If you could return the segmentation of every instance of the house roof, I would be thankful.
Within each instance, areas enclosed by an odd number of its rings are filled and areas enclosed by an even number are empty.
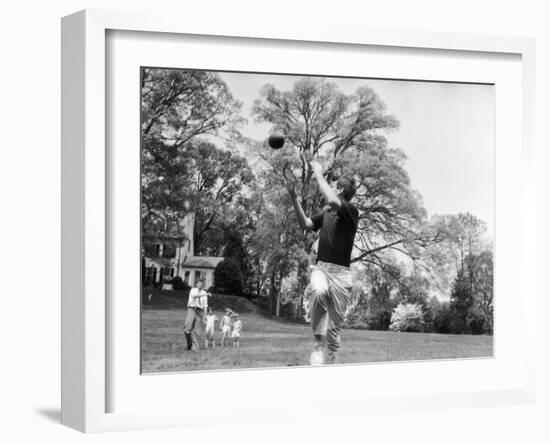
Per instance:
[[[194,256],[186,261],[182,264],[182,268],[190,267],[191,268],[210,268],[214,269],[224,258],[220,257],[196,256]]]

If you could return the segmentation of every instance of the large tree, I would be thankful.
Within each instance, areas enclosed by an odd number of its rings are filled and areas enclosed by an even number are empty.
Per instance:
[[[190,147],[186,156],[189,166],[189,183],[185,191],[190,195],[191,208],[195,215],[194,242],[196,253],[209,253],[208,247],[202,247],[209,231],[220,226],[226,226],[231,222],[235,222],[234,218],[240,216],[242,205],[247,205],[247,199],[242,192],[253,179],[253,175],[245,158],[230,151],[221,149],[208,142],[201,142],[194,146]]]
[[[453,283],[450,300],[450,311],[452,315],[451,325],[453,333],[467,333],[469,330],[468,317],[469,319],[469,313],[474,304],[474,298],[469,283],[469,279],[465,271],[466,270],[460,270]]]
[[[268,185],[255,197],[256,203],[255,229],[250,235],[248,243],[251,261],[254,265],[255,272],[256,290],[258,294],[267,293],[270,299],[272,313],[279,315],[281,307],[281,286],[283,279],[296,271],[300,265],[305,266],[308,261],[308,255],[301,246],[300,232],[295,221],[292,217],[291,207],[284,202],[287,196],[282,188]],[[304,284],[302,275],[296,275],[296,303],[295,316],[300,317],[301,295]]]
[[[143,68],[141,72],[141,121],[142,209],[143,233],[152,235],[163,234],[182,234],[180,222],[185,215],[196,210],[192,203],[197,200],[191,184],[196,177],[193,156],[202,148],[200,143],[215,137],[221,137],[229,147],[238,137],[237,129],[242,119],[239,113],[241,105],[231,94],[226,84],[214,73],[202,71],[191,71]]]
[[[469,212],[462,212],[457,214],[435,215],[430,219],[430,224],[434,230],[438,232],[440,240],[429,249],[429,255],[430,263],[434,271],[433,275],[441,291],[449,291],[452,283],[460,272],[467,278],[469,291],[473,293],[475,260],[480,253],[492,250],[492,243],[486,238],[486,223]]]
[[[386,106],[374,90],[366,86],[359,87],[353,94],[346,95],[333,83],[323,79],[304,78],[295,82],[291,90],[282,91],[271,85],[263,86],[260,97],[254,104],[253,112],[257,121],[271,123],[273,131],[282,133],[287,140],[284,148],[275,152],[265,148],[260,154],[270,168],[268,172],[270,185],[283,187],[283,174],[293,175],[306,213],[311,214],[322,205],[321,196],[313,179],[308,160],[314,157],[324,165],[326,178],[332,179],[344,174],[356,178],[357,192],[354,202],[360,210],[360,216],[353,261],[362,261],[388,270],[388,254],[402,254],[415,261],[419,261],[424,248],[437,238],[437,232],[425,223],[426,215],[420,195],[411,188],[409,177],[404,167],[405,155],[401,150],[389,148],[383,132],[398,128],[398,120],[386,112]],[[303,233],[300,238],[303,249],[309,250],[315,236]],[[291,207],[287,198],[283,205]]]
[[[433,257],[438,260],[439,264],[454,268],[455,274],[464,269],[468,263],[467,261],[482,251],[490,248],[490,244],[486,241],[485,236],[487,229],[486,223],[469,212],[463,212],[456,214],[434,215],[431,220],[431,224],[441,233],[441,240],[436,247],[433,248]]]
[[[453,331],[457,333],[493,333],[493,255],[490,250],[486,250],[476,255],[466,257],[464,266],[459,271],[452,287],[450,303],[450,311],[452,315],[452,323]]]
[[[492,333],[494,320],[493,315],[493,252],[486,250],[477,255],[475,259],[475,265],[476,271],[474,275],[474,283],[476,303],[481,313],[484,324],[484,332]]]

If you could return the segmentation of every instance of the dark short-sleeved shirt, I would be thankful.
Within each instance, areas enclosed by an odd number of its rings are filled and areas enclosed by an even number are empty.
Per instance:
[[[344,266],[349,267],[351,259],[351,255],[358,223],[359,214],[357,208],[348,201],[342,200],[339,209],[333,209],[329,206],[325,206],[321,212],[311,217],[314,231],[320,231],[317,260]]]

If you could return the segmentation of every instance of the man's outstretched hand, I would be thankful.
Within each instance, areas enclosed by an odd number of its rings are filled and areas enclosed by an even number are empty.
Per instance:
[[[322,175],[323,171],[323,167],[321,164],[321,163],[314,159],[313,158],[310,162],[310,166],[315,174],[318,175]]]

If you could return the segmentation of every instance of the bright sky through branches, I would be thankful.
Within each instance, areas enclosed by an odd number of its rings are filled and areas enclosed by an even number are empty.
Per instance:
[[[408,157],[406,168],[411,178],[412,187],[420,192],[423,197],[425,206],[430,215],[464,212],[468,211],[486,222],[489,236],[493,236],[494,228],[494,87],[485,85],[361,79],[331,78],[345,94],[351,94],[359,87],[365,84],[372,88],[387,105],[387,112],[397,117],[400,122],[400,129],[386,134],[390,148],[401,148]],[[231,73],[219,73],[235,97],[243,102],[243,115],[249,120],[243,131],[244,135],[259,140],[265,139],[269,132],[269,124],[255,124],[250,114],[253,101],[259,97],[260,88],[268,82],[282,90],[288,90],[299,77],[291,76]]]

